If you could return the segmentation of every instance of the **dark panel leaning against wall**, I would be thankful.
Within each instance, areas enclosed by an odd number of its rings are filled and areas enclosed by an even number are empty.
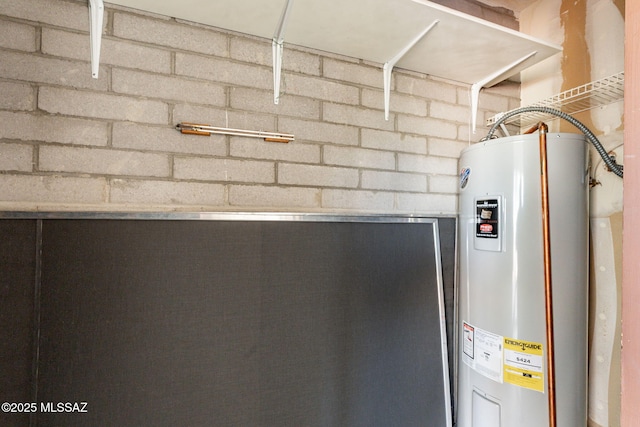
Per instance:
[[[44,220],[39,399],[45,402],[87,402],[87,414],[38,413],[37,425],[206,425],[367,425],[423,425],[425,418],[442,426],[443,390],[432,227],[428,224],[359,224],[284,222]],[[455,219],[439,220],[443,248],[442,261],[447,294],[452,295]]]
[[[307,237],[292,244],[276,245],[284,248],[283,256],[266,265],[265,275],[275,286],[265,290],[271,302],[263,305],[263,352],[261,368],[270,373],[261,380],[262,409],[259,426],[278,426],[291,419],[291,425],[400,426],[443,425],[442,355],[438,330],[437,287],[435,282],[434,235],[428,224],[327,224],[310,228],[304,224],[291,224],[286,228],[294,235]],[[289,238],[280,231],[271,229],[267,241],[284,243]]]
[[[0,403],[16,404],[8,410],[17,412],[5,412],[5,406],[0,414],[0,425],[9,427],[29,425],[29,414],[18,408],[18,404],[32,402],[32,372],[34,349],[33,343],[34,333],[34,319],[36,248],[36,220],[1,220],[0,225]]]
[[[455,248],[457,228],[455,218],[439,218],[438,223],[442,264],[443,283],[446,324],[449,367],[449,375],[451,386],[452,403],[455,388],[453,384],[455,367],[454,348],[456,342],[454,338],[455,324],[455,314],[454,309],[455,305],[456,255],[456,248]]]
[[[43,234],[42,334],[41,339],[40,395],[47,401],[87,402],[88,412],[73,414],[38,413],[38,425],[93,426],[234,425],[256,425],[258,371],[256,345],[260,327],[260,259],[259,223],[229,223],[178,221],[82,221],[55,220],[45,222]]]

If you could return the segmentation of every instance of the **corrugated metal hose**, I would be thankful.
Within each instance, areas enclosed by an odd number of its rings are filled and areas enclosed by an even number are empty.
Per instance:
[[[529,112],[538,112],[553,115],[563,119],[572,124],[581,131],[595,148],[605,163],[613,173],[622,178],[623,176],[623,166],[616,163],[614,159],[610,157],[596,136],[582,123],[573,117],[559,110],[547,107],[530,106],[517,109],[507,113],[501,117],[493,124],[484,140],[492,139],[494,133],[498,126],[506,120],[516,115]]]

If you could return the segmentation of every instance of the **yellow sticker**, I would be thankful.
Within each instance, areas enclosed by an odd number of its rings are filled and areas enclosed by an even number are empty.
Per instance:
[[[539,343],[504,337],[504,353],[503,374],[504,382],[544,393],[543,351],[543,345]]]

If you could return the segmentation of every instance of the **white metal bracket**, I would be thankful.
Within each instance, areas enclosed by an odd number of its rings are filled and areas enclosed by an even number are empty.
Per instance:
[[[184,122],[176,125],[177,130],[184,134],[189,134],[205,136],[209,136],[212,134],[227,135],[247,137],[261,138],[268,142],[276,142],[287,143],[294,140],[294,135],[292,134],[250,130],[216,127],[205,124],[186,123]]]
[[[92,77],[98,79],[100,58],[101,42],[104,14],[104,7],[103,0],[89,0],[90,24],[91,61],[91,67]]]
[[[279,104],[280,89],[281,79],[282,59],[283,51],[283,44],[278,42],[274,39],[272,43],[273,67],[273,73],[274,95],[274,104]]]
[[[281,78],[282,62],[283,52],[284,34],[288,17],[294,0],[288,0],[282,14],[277,28],[274,34],[272,42],[273,70],[274,96],[274,104],[279,104]]]
[[[432,30],[439,21],[437,19],[397,54],[387,62],[383,66],[384,92],[385,121],[389,119],[390,100],[391,82],[392,70],[400,59],[410,50],[428,33]]]
[[[476,131],[476,123],[479,99],[479,93],[482,88],[486,86],[491,86],[509,76],[509,73],[516,67],[536,54],[538,51],[533,51],[499,70],[480,81],[475,83],[471,87],[471,124],[474,135]]]

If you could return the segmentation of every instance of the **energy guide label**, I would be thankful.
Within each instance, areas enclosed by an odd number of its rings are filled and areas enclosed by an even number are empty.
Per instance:
[[[543,344],[536,342],[520,340],[501,336],[463,321],[462,330],[462,358],[464,363],[480,374],[499,383],[506,383],[544,393]]]
[[[504,382],[544,393],[543,356],[543,345],[540,343],[518,340],[510,338],[504,338]]]

